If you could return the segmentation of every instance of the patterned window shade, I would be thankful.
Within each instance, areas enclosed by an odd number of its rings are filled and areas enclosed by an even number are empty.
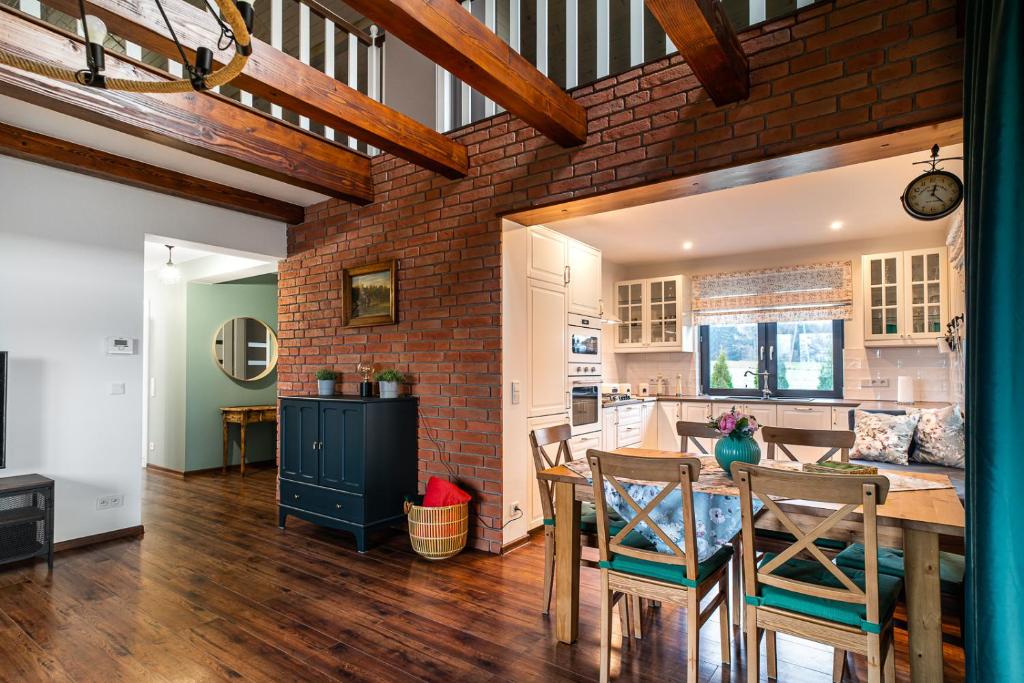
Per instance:
[[[696,324],[728,324],[793,321],[852,319],[852,262],[844,261],[751,271],[693,276],[693,310]]]

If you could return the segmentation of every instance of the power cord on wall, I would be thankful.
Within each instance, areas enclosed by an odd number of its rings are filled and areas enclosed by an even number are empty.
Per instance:
[[[448,473],[449,481],[453,482],[459,477],[450,465],[446,446],[442,445],[436,436],[436,430],[432,430],[421,407],[417,403],[417,408],[421,424],[423,425],[426,432],[427,438],[435,447],[439,455],[439,460],[445,468]],[[476,521],[485,528],[494,531],[501,531],[509,524],[520,519],[525,515],[521,508],[517,507],[518,515],[509,519],[506,523],[499,527],[494,527],[486,523],[477,515]]]

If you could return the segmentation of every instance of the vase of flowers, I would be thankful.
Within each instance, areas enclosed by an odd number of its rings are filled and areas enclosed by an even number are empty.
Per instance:
[[[375,380],[379,383],[380,391],[380,398],[398,398],[399,394],[399,385],[405,381],[404,375],[395,369],[387,369],[379,371],[375,375]]]
[[[334,395],[337,376],[337,373],[329,369],[324,368],[317,371],[316,375],[318,386],[318,395],[323,396],[329,396]]]
[[[717,442],[714,450],[716,460],[727,475],[731,477],[730,467],[733,462],[742,462],[756,464],[760,462],[761,456],[760,447],[753,437],[759,426],[755,418],[751,415],[738,412],[734,406],[729,412],[722,413],[718,418],[709,421],[709,426],[716,430],[722,437]]]

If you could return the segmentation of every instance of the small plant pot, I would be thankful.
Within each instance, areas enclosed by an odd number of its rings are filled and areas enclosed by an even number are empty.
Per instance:
[[[399,398],[399,382],[393,381],[379,381],[380,393],[380,398],[386,399],[389,398]]]
[[[318,394],[321,396],[329,396],[334,395],[335,391],[336,380],[317,380],[318,388]]]

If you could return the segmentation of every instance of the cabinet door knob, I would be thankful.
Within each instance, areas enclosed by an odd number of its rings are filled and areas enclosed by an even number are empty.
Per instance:
[[[339,503],[336,503],[336,507],[337,509],[341,509],[342,507],[343,506]]]
[[[293,498],[296,500],[298,500],[300,497],[300,495],[298,494],[293,494]]]

